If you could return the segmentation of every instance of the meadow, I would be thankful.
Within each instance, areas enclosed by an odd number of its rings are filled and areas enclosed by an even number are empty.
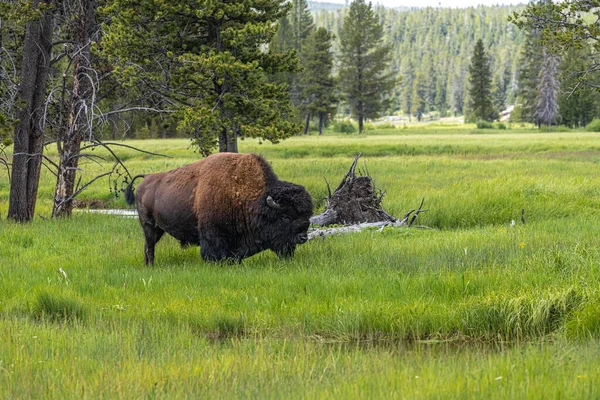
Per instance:
[[[236,265],[203,263],[196,248],[181,249],[176,241],[166,236],[157,246],[155,267],[143,266],[143,236],[137,220],[78,211],[68,220],[50,220],[54,177],[43,171],[36,218],[27,226],[7,222],[8,178],[0,174],[0,392],[3,398],[498,398],[599,398],[600,360],[600,188],[596,173],[600,159],[600,133],[585,132],[541,132],[527,128],[480,131],[469,125],[433,126],[369,131],[366,135],[335,135],[294,137],[276,145],[250,140],[240,142],[240,151],[262,153],[282,179],[305,185],[320,212],[327,191],[324,178],[336,186],[358,152],[378,187],[385,191],[384,208],[398,218],[425,199],[426,211],[418,222],[433,229],[388,228],[313,240],[299,247],[294,259],[282,261],[267,251]],[[126,141],[125,143],[170,156],[164,159],[123,148],[117,150],[132,174],[167,170],[199,159],[186,140]],[[83,193],[80,200],[98,200],[108,208],[127,208],[121,196],[115,197],[108,180],[99,181]],[[81,166],[89,178],[102,170],[95,162]],[[47,148],[47,155],[56,157],[55,149]]]

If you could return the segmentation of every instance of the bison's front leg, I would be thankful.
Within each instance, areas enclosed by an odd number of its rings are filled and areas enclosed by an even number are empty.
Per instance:
[[[218,262],[230,258],[230,252],[228,243],[221,238],[220,236],[216,235],[200,235],[199,241],[200,249],[200,254],[203,260],[211,262]]]

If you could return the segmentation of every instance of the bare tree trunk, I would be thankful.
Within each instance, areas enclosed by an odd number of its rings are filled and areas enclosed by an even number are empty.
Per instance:
[[[58,143],[60,158],[52,217],[59,217],[70,216],[73,208],[73,196],[82,140],[88,129],[89,123],[88,119],[89,111],[93,106],[88,103],[93,90],[90,73],[91,67],[91,44],[93,31],[95,27],[95,9],[97,5],[95,0],[78,0],[74,30],[73,85],[71,95],[66,128]]]
[[[307,112],[306,115],[305,121],[305,125],[303,133],[304,135],[308,134],[309,130],[310,120],[310,112]]]
[[[226,128],[222,128],[221,132],[219,134],[218,138],[219,148],[219,152],[227,152],[228,142],[228,137],[227,130]]]
[[[362,133],[364,128],[364,124],[363,115],[359,115],[357,116],[358,122],[359,133]]]
[[[324,113],[319,113],[319,135],[322,135],[323,133],[323,128],[324,120],[325,116]]]
[[[54,21],[51,10],[38,21],[31,22],[27,25],[23,48],[23,54],[21,80],[19,91],[19,99],[22,105],[21,109],[17,111],[17,116],[20,121],[15,130],[8,218],[21,222],[27,222],[33,218],[36,202],[43,151],[44,135],[42,130],[43,112],[50,61],[50,54]],[[41,0],[33,0],[33,6],[37,7]],[[52,0],[42,0],[46,4],[52,4]]]

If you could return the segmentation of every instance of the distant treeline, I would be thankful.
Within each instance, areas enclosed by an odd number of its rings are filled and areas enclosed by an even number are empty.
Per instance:
[[[512,104],[516,101],[517,89],[518,59],[524,40],[524,33],[506,20],[510,14],[524,7],[483,6],[458,9],[429,7],[425,8],[404,10],[386,8],[379,6],[375,8],[384,26],[385,41],[392,45],[392,61],[390,67],[400,82],[392,95],[391,104],[386,113],[395,115],[412,113],[416,87],[426,87],[426,112],[441,116],[463,114],[468,103],[468,68],[476,41],[481,38],[491,62],[492,80],[495,105],[500,111],[507,104]],[[316,26],[325,27],[337,36],[333,44],[333,51],[336,56],[339,50],[339,31],[346,11],[343,7],[333,10],[312,8]]]

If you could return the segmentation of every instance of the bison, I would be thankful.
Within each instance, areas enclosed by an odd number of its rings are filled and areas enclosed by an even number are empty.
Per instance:
[[[179,240],[182,245],[199,245],[202,259],[209,261],[233,260],[239,262],[243,259],[270,248],[280,257],[292,257],[297,245],[307,242],[307,232],[313,207],[310,195],[302,186],[279,180],[266,160],[258,154],[219,153],[196,162],[167,172],[135,176],[125,189],[125,199],[130,206],[135,202],[145,239],[144,259],[147,265],[153,265],[155,246],[165,232]],[[134,193],[132,188],[134,181],[141,177],[145,178]]]

